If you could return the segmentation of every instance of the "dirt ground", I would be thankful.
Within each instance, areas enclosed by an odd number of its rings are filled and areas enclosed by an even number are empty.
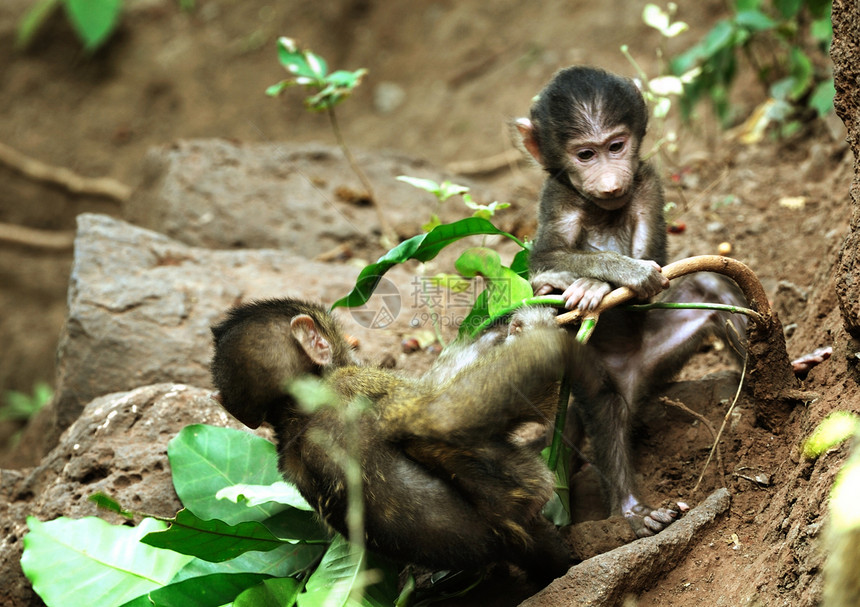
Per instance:
[[[338,112],[348,142],[367,149],[393,148],[443,165],[486,158],[511,150],[507,121],[527,111],[529,101],[556,69],[572,63],[590,63],[634,75],[618,47],[626,43],[645,70],[656,74],[658,35],[640,22],[642,2],[520,1],[445,0],[416,2],[353,0],[307,3],[296,0],[198,0],[195,9],[185,13],[174,0],[127,0],[119,33],[92,58],[84,54],[61,13],[53,17],[28,52],[14,51],[15,27],[30,0],[5,0],[0,8],[0,141],[26,154],[87,176],[109,176],[134,187],[147,148],[182,138],[217,137],[246,141],[333,141],[325,117],[303,112],[299,90],[273,101],[262,92],[284,75],[275,55],[276,36],[294,36],[324,56],[333,67],[370,69],[367,79]],[[809,125],[789,140],[744,146],[725,137],[702,106],[699,119],[681,129],[680,151],[660,161],[668,198],[679,206],[674,219],[687,228],[670,236],[671,258],[716,252],[719,243],[730,242],[733,256],[750,266],[761,279],[785,327],[790,357],[832,344],[839,319],[829,275],[848,223],[848,191],[854,163],[838,119]],[[845,453],[839,451],[810,473],[798,456],[798,442],[831,408],[857,408],[857,383],[845,381],[846,361],[834,358],[811,372],[805,386],[819,395],[793,414],[787,428],[777,436],[753,426],[750,405],[742,400],[721,443],[726,485],[734,492],[731,516],[637,604],[644,607],[741,604],[758,593],[763,605],[800,604],[815,598],[798,589],[819,573],[815,567],[790,572],[799,549],[781,550],[794,526],[793,504],[802,505],[806,525],[821,524],[826,489]],[[56,340],[63,320],[72,251],[52,251],[0,243],[0,339],[4,343],[0,373],[0,388],[30,391],[37,380],[52,381]],[[691,493],[712,441],[706,429],[681,413],[662,410],[644,424],[638,462],[647,498],[698,500],[723,483],[712,465],[701,490]],[[28,180],[0,165],[0,221],[38,229],[74,230],[74,216],[87,210],[122,215],[121,207],[112,201],[67,193]],[[476,178],[525,206],[535,199],[541,176],[537,168],[516,164]],[[692,29],[668,47],[669,54],[690,45],[722,15],[722,1],[681,1],[679,15]],[[735,112],[741,119],[765,98],[746,67],[735,95]],[[703,352],[683,374],[692,380],[724,366],[725,352]],[[718,428],[729,406],[725,403],[705,414]],[[766,473],[767,484],[749,480]],[[368,251],[359,256],[373,259],[380,251]],[[534,229],[527,218],[521,230]]]

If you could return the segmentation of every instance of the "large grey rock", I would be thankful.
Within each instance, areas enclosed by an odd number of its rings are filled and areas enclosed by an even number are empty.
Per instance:
[[[160,384],[98,398],[87,405],[80,416],[62,436],[59,443],[36,468],[23,471],[0,470],[0,580],[0,607],[19,607],[43,604],[33,592],[20,567],[27,516],[48,520],[61,516],[76,518],[98,514],[112,522],[120,522],[111,513],[99,512],[88,497],[97,492],[106,493],[119,501],[125,508],[167,517],[173,516],[181,506],[173,488],[166,451],[168,442],[187,424],[204,423],[247,430],[209,397],[211,391],[179,384]]]
[[[136,224],[153,229],[192,245],[214,247],[280,248],[312,259],[345,242],[372,241],[379,232],[379,220],[358,177],[354,174],[339,148],[320,144],[256,143],[243,144],[214,139],[180,141],[151,149],[146,158],[143,181],[124,210],[125,217]],[[415,235],[437,205],[432,195],[395,179],[400,174],[440,181],[450,177],[432,168],[427,162],[391,152],[355,153],[357,163],[367,175],[388,222],[403,238]],[[460,202],[452,200],[442,207],[445,220],[453,220],[471,214]],[[488,203],[484,194],[474,192],[476,200]]]
[[[68,297],[68,315],[59,345],[57,383],[53,411],[56,437],[76,419],[85,403],[100,395],[166,381],[181,382],[204,387],[210,385],[208,366],[211,356],[211,325],[219,320],[230,306],[243,301],[273,297],[298,297],[330,303],[350,292],[359,271],[357,267],[309,261],[286,252],[270,250],[218,251],[189,247],[167,237],[106,216],[89,214],[79,216],[74,261]],[[400,342],[397,333],[408,329],[409,317],[405,314],[386,329],[374,329],[360,317],[338,309],[348,332],[358,338],[366,350],[376,351]],[[410,274],[398,268],[387,275],[405,299],[410,289]]]

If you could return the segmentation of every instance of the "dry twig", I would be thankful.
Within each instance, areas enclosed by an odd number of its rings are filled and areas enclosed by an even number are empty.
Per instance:
[[[74,232],[68,231],[59,231],[41,230],[10,224],[0,223],[0,241],[44,249],[63,251],[72,249],[74,241]]]
[[[83,194],[103,197],[122,203],[129,199],[132,192],[131,188],[114,179],[105,177],[97,178],[83,177],[64,167],[52,166],[25,155],[0,142],[0,161],[12,169],[33,180],[52,184],[61,187],[74,194]]]

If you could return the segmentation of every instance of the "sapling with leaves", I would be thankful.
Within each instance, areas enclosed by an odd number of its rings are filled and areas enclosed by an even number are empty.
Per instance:
[[[397,176],[398,180],[431,193],[437,198],[437,211],[432,214],[430,221],[421,226],[424,231],[429,231],[442,224],[438,214],[438,207],[448,199],[457,195],[461,196],[464,204],[473,211],[472,217],[480,217],[489,220],[494,216],[496,212],[510,207],[510,203],[495,201],[487,205],[476,203],[469,192],[470,188],[452,183],[449,179],[439,183],[432,180],[417,178],[409,176]]]
[[[352,169],[366,190],[370,201],[374,205],[384,241],[390,245],[396,242],[396,235],[389,224],[373,189],[371,182],[356,161],[344,138],[338,122],[335,107],[351,95],[367,73],[365,67],[354,71],[338,70],[329,73],[328,65],[323,58],[310,50],[300,48],[294,39],[282,36],[278,41],[278,57],[281,64],[292,76],[267,88],[266,95],[279,96],[283,91],[292,86],[301,86],[314,90],[314,94],[305,99],[305,106],[309,111],[326,113],[338,144]]]
[[[684,93],[680,98],[683,117],[689,118],[699,100],[709,98],[715,113],[725,127],[734,120],[730,98],[730,92],[739,71],[739,57],[747,60],[761,83],[767,98],[740,128],[741,140],[752,143],[761,139],[769,125],[776,125],[780,136],[788,136],[800,128],[801,120],[823,116],[832,111],[835,92],[831,70],[827,55],[832,37],[831,0],[802,0],[791,2],[776,0],[738,0],[729,6],[729,15],[717,22],[701,41],[669,61],[671,75],[680,76],[698,68],[696,77],[684,83]]]
[[[860,416],[850,411],[835,411],[822,421],[803,444],[803,455],[810,460],[815,460],[845,441],[851,441],[851,454],[835,480],[830,494],[828,518],[822,543],[826,557],[824,568],[824,605],[831,607],[849,607],[860,604],[860,510],[857,505],[860,500]]]

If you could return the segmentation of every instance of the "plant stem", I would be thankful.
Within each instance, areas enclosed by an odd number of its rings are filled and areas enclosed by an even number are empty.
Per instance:
[[[389,247],[393,246],[397,241],[397,237],[387,220],[376,197],[371,183],[356,161],[344,139],[335,112],[334,107],[330,106],[326,108],[331,127],[338,144],[347,160],[352,170],[356,175],[367,192],[369,198],[376,212],[382,235],[384,246]]]
[[[641,311],[646,311],[654,309],[697,309],[721,311],[746,315],[754,319],[758,319],[761,315],[753,310],[743,307],[724,304],[707,303],[701,302],[696,303],[690,302],[654,302],[646,304],[634,304],[622,306],[624,310]]]
[[[561,451],[561,445],[566,419],[571,390],[571,382],[566,371],[562,377],[559,396],[554,428],[553,429],[553,436],[547,461],[547,465],[551,471],[555,471],[558,465]]]

